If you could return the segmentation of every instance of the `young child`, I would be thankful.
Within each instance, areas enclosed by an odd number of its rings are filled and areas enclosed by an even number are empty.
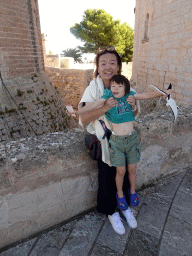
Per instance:
[[[133,95],[136,100],[143,100],[152,99],[164,95],[159,91],[148,92],[137,94],[130,90],[130,84],[127,78],[122,75],[115,75],[111,78],[110,85],[110,90],[105,88],[103,95],[100,99],[90,103],[90,104],[77,111],[69,111],[70,114],[77,114],[79,115],[85,113],[98,107],[105,103],[105,101],[111,97],[113,97],[117,100],[118,104],[114,107],[105,113],[106,117],[111,123],[112,129],[112,133],[109,141],[110,151],[110,157],[112,166],[116,166],[116,178],[117,196],[116,196],[119,209],[123,212],[128,209],[128,205],[125,197],[123,193],[123,185],[124,177],[126,170],[126,162],[127,160],[128,167],[130,187],[129,195],[130,199],[130,203],[132,206],[136,206],[140,203],[135,189],[136,183],[136,170],[137,164],[140,159],[140,144],[138,138],[137,132],[134,130],[133,125],[135,118],[130,104],[128,104],[128,96]],[[170,94],[170,90],[164,91],[168,94]]]

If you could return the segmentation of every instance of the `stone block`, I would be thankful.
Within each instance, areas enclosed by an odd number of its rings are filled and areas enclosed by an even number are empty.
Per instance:
[[[138,175],[137,182],[137,186],[140,187],[144,184],[149,183],[158,178],[160,173],[161,167],[167,157],[168,153],[168,149],[158,146],[150,146],[143,150],[142,152],[140,161],[137,166]]]
[[[49,208],[45,211],[38,212],[35,217],[35,220],[37,224],[36,230],[34,230],[33,234],[38,233],[36,232],[42,231],[49,228],[70,218],[67,209],[63,207],[64,206],[60,203],[59,205],[56,205],[50,208]],[[70,216],[72,216],[71,214]]]
[[[131,230],[127,223],[126,222],[124,218],[123,220],[123,224],[125,228],[125,235],[123,235],[123,236],[116,233],[114,231],[108,219],[107,219],[101,231],[97,240],[97,243],[101,245],[111,249],[115,252],[122,254],[123,254],[124,249]],[[105,238],[107,237],[108,239]]]
[[[9,195],[9,199],[8,206],[10,210],[17,209],[24,206],[29,205],[36,204],[38,200],[38,196],[36,192],[37,191],[29,191],[31,192],[26,192],[15,194],[11,194]]]
[[[3,229],[7,227],[9,219],[9,215],[8,200],[9,196],[3,197],[4,196],[0,196],[0,217],[1,215],[0,224],[0,229]]]
[[[24,197],[24,205],[20,202],[21,200],[18,201],[20,207],[16,208],[17,203],[15,204],[11,203],[12,209],[9,209],[7,205],[9,202],[2,205],[0,212],[2,212],[6,218],[2,220],[1,227],[9,234],[3,238],[0,243],[0,247],[9,243],[11,238],[12,242],[25,238],[40,231],[50,227],[66,220],[95,206],[96,200],[96,187],[93,187],[93,183],[89,177],[86,178],[82,177],[79,180],[78,178],[69,180],[66,179],[61,182],[52,184],[41,188],[37,188],[31,192],[30,197],[30,201],[27,205],[26,201],[26,194],[20,195],[22,200]],[[19,236],[14,231],[16,227],[19,231]],[[35,199],[33,203],[33,193]],[[14,200],[13,196],[10,200]],[[9,225],[5,223],[9,221]],[[94,179],[96,177],[91,177]]]
[[[37,225],[35,221],[17,221],[19,222],[12,224],[14,225],[7,225],[6,228],[2,229],[1,228],[1,233],[0,248],[4,247],[5,246],[18,241],[24,238],[26,238],[33,234],[37,232]]]
[[[8,214],[9,221],[8,219],[9,224],[7,226],[11,225],[12,226],[13,226],[18,223],[23,223],[23,225],[25,224],[26,226],[32,224],[30,223],[36,220],[33,218],[39,214],[38,207],[37,203],[32,203],[34,204],[25,205],[21,207],[14,209],[9,209]],[[25,233],[28,233],[28,231],[25,231]]]
[[[169,208],[170,203],[167,202],[169,201],[162,200],[161,196],[157,195],[150,195],[150,197],[146,198],[142,205],[139,215],[137,219],[138,226],[137,228],[138,230],[143,232],[158,239],[160,238],[163,227]]]
[[[131,254],[135,256],[139,255],[146,256],[153,255],[157,255],[158,245],[158,239],[150,235],[145,233],[138,230],[133,230],[132,235],[128,243],[128,245],[125,251],[124,255],[126,256],[131,255]]]
[[[66,195],[63,194],[61,183],[60,182],[56,182],[58,183],[49,184],[49,186],[45,186],[37,188],[35,191],[37,195],[38,200],[37,198],[38,210],[40,212],[44,212],[50,209],[50,208],[54,208],[56,206],[61,204],[62,198],[62,197]]]
[[[87,215],[81,219],[77,221],[67,241],[61,251],[59,255],[59,256],[66,255],[87,255],[90,250],[93,243],[99,231],[102,226],[105,219],[101,216],[93,212]]]
[[[92,181],[89,176],[85,177],[87,176],[83,177],[82,177],[75,179],[62,180],[63,197],[61,201],[63,206],[63,210],[64,208],[65,210],[66,219],[71,217],[77,215],[80,210],[82,212],[87,210],[96,206],[96,205],[97,183],[96,182],[93,188]],[[96,179],[96,175],[91,178]]]
[[[183,180],[181,184],[181,186],[186,188],[187,190],[186,191],[191,193],[192,191],[192,171],[188,171]]]
[[[8,171],[6,166],[5,165],[6,161],[5,158],[0,158],[0,189],[2,189],[4,187],[9,187],[11,184],[10,176],[10,172]]]
[[[84,91],[89,84],[90,82],[93,78],[93,69],[88,70],[68,69],[62,69],[50,67],[46,66],[45,69],[47,75],[53,84],[57,89],[61,95],[66,105],[68,104],[72,105],[76,109],[80,100],[81,97]],[[68,93],[67,92],[68,89],[70,93],[70,98]]]
[[[172,198],[174,197],[181,182],[183,178],[186,174],[186,171],[181,171],[183,172],[178,172],[177,175],[174,176],[168,179],[164,179],[156,185],[154,189],[154,193],[156,193],[158,190],[158,195],[164,200],[168,202],[171,202]]]
[[[190,10],[191,8],[191,2],[187,1],[183,4],[182,1],[172,2],[168,2],[166,3],[155,0],[155,5],[156,7],[153,11],[152,17],[150,21],[148,30],[149,34],[149,42],[142,44],[143,34],[143,29],[135,29],[134,52],[135,52],[133,60],[133,67],[139,67],[145,61],[145,66],[150,67],[156,66],[157,70],[166,72],[170,71],[176,74],[174,75],[185,73],[191,74],[190,56],[191,40],[191,31],[192,31]],[[151,5],[150,0],[137,2],[137,13],[135,23],[135,28],[140,27],[141,21],[145,21],[146,14],[144,10],[146,5]],[[137,77],[141,74],[139,69],[133,68],[133,77]],[[175,83],[176,92],[178,86],[176,78],[174,81],[166,81],[169,82]],[[192,104],[190,99],[184,102],[185,106]],[[156,69],[151,73],[147,72],[150,77],[156,74]],[[178,102],[182,103],[184,98],[178,98]],[[171,80],[173,80],[174,76],[170,76]],[[181,94],[185,97],[184,93],[185,89]]]
[[[178,219],[179,220],[184,221],[189,224],[192,225],[192,217],[191,213],[192,207],[192,199],[190,191],[186,190],[181,186],[178,191],[177,195],[175,197],[170,213],[170,215]]]
[[[104,256],[108,255],[113,256],[120,256],[123,255],[119,253],[112,250],[106,246],[106,247],[102,245],[98,244],[96,244],[93,249],[92,254],[91,252],[91,256]]]
[[[169,216],[167,221],[163,235],[162,241],[160,247],[159,255],[161,256],[166,255],[190,255],[192,250],[192,226],[185,222],[182,222],[176,218]]]
[[[50,231],[46,234],[43,234],[36,244],[31,254],[31,256],[42,255],[42,254],[58,256],[68,235],[69,234],[69,230],[65,230],[65,229],[61,227],[62,228],[58,228],[52,231]]]
[[[0,247],[24,238],[69,219],[96,206],[97,186],[97,162],[90,159],[85,150],[84,141],[85,132],[79,129],[75,129],[64,132],[56,133],[9,142],[2,150],[2,156],[4,153],[5,159],[0,168],[9,171],[10,186],[2,182],[0,202],[0,213],[2,217],[0,224],[0,228],[3,238],[0,242]],[[142,143],[142,149],[141,160],[138,166],[138,170],[137,189],[156,180],[176,172],[190,164],[192,156],[191,141],[191,111],[190,107],[186,108],[179,108],[178,122],[172,124],[173,116],[168,110],[160,112],[154,112],[138,118],[135,125]],[[161,231],[161,226],[164,220],[165,214],[170,204],[169,193],[174,193],[175,189],[174,182],[171,182],[168,186],[166,190],[161,191],[157,198],[148,199],[147,206],[144,203],[141,209],[143,216],[138,219],[139,226],[139,231],[143,232],[154,237],[159,238]],[[100,235],[100,243],[105,243],[103,237],[110,230],[107,221],[103,229],[107,232]],[[175,208],[175,217],[181,209]],[[145,211],[145,207],[150,207],[147,215]],[[146,225],[150,219],[151,227]],[[176,195],[175,199],[178,203],[180,199],[178,199]],[[175,183],[180,182],[180,177]],[[102,245],[107,247],[107,243]],[[185,178],[184,182],[188,182]]]
[[[9,249],[1,253],[1,256],[11,256],[9,255],[20,256],[21,254],[21,250],[24,255],[28,255],[32,247],[37,239],[38,238],[33,238],[35,239],[32,239],[28,241]]]

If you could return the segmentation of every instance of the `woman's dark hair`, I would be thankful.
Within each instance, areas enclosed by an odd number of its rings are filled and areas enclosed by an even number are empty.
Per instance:
[[[110,87],[112,83],[112,82],[116,82],[118,84],[123,84],[125,87],[125,95],[128,94],[129,94],[130,90],[130,84],[129,80],[124,76],[119,74],[117,75],[115,75],[111,78],[110,83]]]
[[[98,75],[99,74],[98,71],[99,60],[100,56],[101,56],[107,53],[114,54],[117,58],[117,63],[119,67],[118,75],[119,74],[121,74],[122,64],[121,58],[120,57],[116,50],[112,50],[112,51],[105,49],[107,50],[105,50],[101,53],[97,53],[96,58],[95,56],[95,61],[96,69],[94,73],[94,75],[95,79]]]

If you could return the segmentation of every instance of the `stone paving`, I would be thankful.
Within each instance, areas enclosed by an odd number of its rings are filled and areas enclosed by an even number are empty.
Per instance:
[[[139,193],[140,201],[140,206],[133,210],[138,222],[138,228],[133,230],[129,228],[124,219],[123,220],[126,230],[126,234],[121,236],[115,233],[112,228],[106,215],[99,214],[94,210],[84,215],[78,217],[67,223],[59,225],[19,244],[6,248],[0,249],[0,256],[104,256],[108,255],[113,256],[126,256],[130,255],[137,256],[147,256],[152,255],[165,256],[183,256],[192,255],[192,167],[184,170],[179,174],[169,178],[160,181],[152,187],[145,189]]]

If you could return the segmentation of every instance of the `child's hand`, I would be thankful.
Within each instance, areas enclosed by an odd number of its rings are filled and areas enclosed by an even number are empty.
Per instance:
[[[77,116],[75,114],[76,112],[71,105],[67,105],[65,106],[66,108],[66,113],[71,116]]]
[[[134,109],[136,104],[136,101],[134,96],[132,95],[130,95],[126,100],[128,104],[130,104],[132,109]]]

